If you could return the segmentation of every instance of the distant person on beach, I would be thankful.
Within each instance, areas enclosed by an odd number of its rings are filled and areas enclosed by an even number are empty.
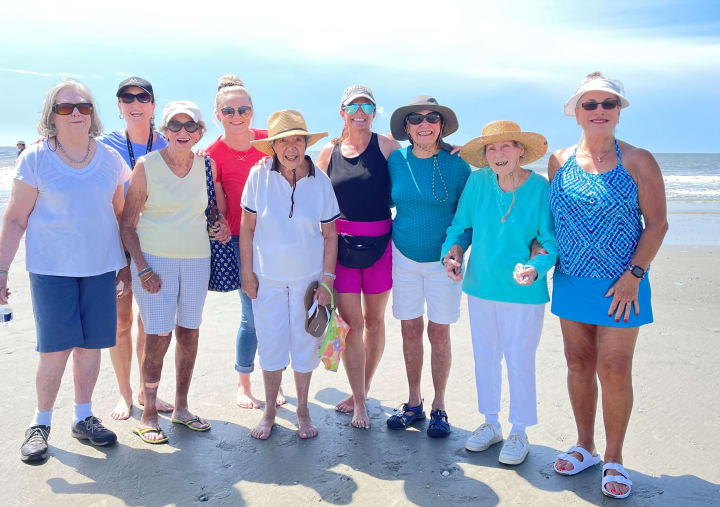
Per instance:
[[[621,110],[629,105],[622,84],[593,72],[582,82],[576,92],[564,105],[564,114],[575,117],[583,135],[576,145],[554,152],[549,160],[548,176],[551,181],[549,199],[555,225],[559,251],[558,262],[554,273],[551,311],[560,318],[568,367],[568,387],[578,433],[577,444],[559,456],[554,466],[556,473],[574,475],[601,461],[595,447],[594,430],[599,378],[602,389],[602,401],[606,440],[601,491],[606,496],[623,499],[630,494],[632,482],[623,466],[622,447],[633,404],[632,360],[640,326],[653,322],[648,271],[668,228],[664,184],[660,169],[651,153],[614,138]]]
[[[306,154],[306,149],[328,134],[324,133],[310,133],[301,114],[293,109],[274,112],[268,119],[268,138],[251,141],[252,146],[270,156],[253,167],[244,188],[241,203],[243,214],[240,226],[240,248],[242,272],[242,289],[252,300],[260,365],[263,371],[266,403],[262,420],[251,430],[251,436],[263,440],[270,438],[277,411],[276,404],[271,402],[277,398],[284,368],[291,364],[296,383],[298,436],[303,439],[316,437],[318,431],[312,422],[308,407],[308,393],[312,373],[319,363],[317,339],[306,331],[305,295],[311,283],[322,282],[313,296],[320,306],[330,304],[337,256],[337,238],[335,222],[339,215],[338,205],[329,179]]]
[[[509,418],[512,428],[499,454],[499,462],[516,466],[524,461],[530,449],[525,428],[537,424],[537,407],[535,373],[535,357],[542,330],[545,306],[549,299],[546,274],[556,262],[557,250],[547,194],[548,180],[522,167],[541,158],[547,152],[547,142],[541,134],[522,131],[515,122],[496,121],[484,126],[481,136],[464,145],[459,154],[465,161],[481,169],[473,172],[469,177],[442,249],[444,266],[450,279],[457,281],[464,279],[463,288],[467,295],[474,356],[478,409],[486,421],[466,440],[465,449],[475,452],[483,451],[504,439],[498,417],[501,405],[502,359],[506,361],[510,392],[510,409]],[[457,241],[469,228],[473,235],[467,270],[463,277],[463,248]],[[533,256],[531,247],[536,238],[543,255]]]
[[[459,199],[471,171],[469,165],[459,157],[450,153],[452,147],[442,140],[458,129],[457,117],[450,107],[440,105],[434,97],[419,96],[393,112],[390,123],[392,135],[396,140],[410,140],[410,146],[394,151],[388,159],[391,182],[391,198],[397,210],[392,229],[393,316],[400,319],[406,370],[409,387],[409,399],[386,421],[389,429],[403,429],[426,416],[420,389],[423,359],[423,343],[425,304],[428,318],[427,332],[431,347],[431,359],[434,394],[427,433],[431,437],[447,437],[451,431],[445,407],[445,392],[451,364],[450,324],[456,322],[460,316],[461,283],[448,278],[441,262],[441,248],[457,208]],[[464,231],[456,240],[464,252],[470,244],[471,231]]]
[[[372,122],[376,114],[376,103],[371,89],[362,85],[352,85],[345,90],[341,99],[340,115],[343,120],[345,134],[324,146],[318,157],[318,166],[327,173],[333,184],[341,215],[336,222],[338,233],[338,262],[336,268],[335,288],[338,293],[338,308],[341,316],[350,326],[343,358],[352,394],[336,405],[336,411],[353,414],[351,425],[361,428],[369,428],[370,422],[366,407],[366,400],[372,379],[384,350],[385,340],[384,316],[392,284],[390,182],[387,160],[391,153],[400,147],[399,143],[390,137],[372,132]]]
[[[267,138],[267,131],[250,127],[254,111],[251,97],[242,80],[235,75],[224,75],[219,80],[215,103],[215,115],[225,132],[207,148],[206,152],[216,164],[218,180],[222,185],[227,203],[227,219],[232,236],[231,241],[237,257],[238,267],[241,271],[241,262],[239,252],[239,239],[242,210],[240,206],[241,197],[251,168],[266,155],[249,144],[254,140]],[[238,373],[238,386],[235,404],[242,408],[260,408],[260,402],[252,393],[251,388],[250,375],[254,370],[257,342],[251,299],[240,289],[241,310],[240,323],[236,339],[235,369]],[[280,387],[275,403],[279,406],[286,402]]]
[[[168,143],[166,147],[143,156],[137,162],[132,174],[121,222],[121,232],[124,245],[130,253],[133,290],[147,335],[144,351],[143,370],[145,405],[140,424],[131,430],[145,442],[155,444],[167,442],[167,437],[159,425],[156,399],[164,358],[169,346],[174,328],[176,343],[176,395],[171,422],[199,432],[210,431],[210,422],[191,413],[188,407],[188,395],[198,348],[199,329],[210,276],[210,248],[205,211],[208,205],[205,161],[190,150],[198,143],[206,129],[199,108],[192,102],[180,100],[168,103],[164,108],[160,130]],[[226,207],[221,188],[217,193],[220,220],[213,224],[218,230],[215,237],[224,243],[230,239],[229,230],[222,215]],[[216,170],[212,163],[212,176],[216,181]]]
[[[139,158],[150,152],[165,147],[167,143],[160,133],[154,130],[155,97],[151,83],[142,78],[134,76],[121,81],[116,92],[120,116],[125,122],[125,129],[98,136],[97,141],[113,148],[122,156],[132,170]],[[130,418],[133,402],[133,393],[130,381],[133,348],[132,335],[133,314],[132,305],[132,287],[127,287],[125,295],[118,299],[117,318],[118,323],[116,345],[110,349],[110,355],[117,379],[120,395],[120,399],[111,413],[112,419],[123,420]],[[138,332],[136,346],[140,383],[138,390],[138,404],[144,406],[144,396],[142,367],[145,339],[143,323],[138,312],[137,321]],[[158,398],[156,401],[157,409],[162,412],[171,412],[174,406]],[[129,265],[130,257],[126,251],[126,257]],[[129,183],[125,183],[126,194]]]
[[[21,448],[21,459],[27,462],[46,459],[53,408],[68,358],[72,355],[75,396],[72,436],[97,446],[112,445],[117,435],[102,425],[92,412],[91,399],[100,368],[101,349],[114,346],[116,338],[116,284],[122,281],[126,288],[129,283],[129,273],[118,231],[118,218],[123,208],[123,187],[130,174],[129,168],[116,151],[93,141],[103,131],[92,94],[84,84],[68,79],[50,89],[43,104],[38,129],[44,140],[23,152],[16,166],[17,171],[0,235],[0,304],[6,304],[9,293],[7,286],[8,270],[26,229],[26,265],[29,275],[39,357],[36,379],[37,409]]]
[[[26,147],[26,145],[24,141],[21,140],[16,143],[17,150],[18,148],[18,152],[17,156],[19,157]]]

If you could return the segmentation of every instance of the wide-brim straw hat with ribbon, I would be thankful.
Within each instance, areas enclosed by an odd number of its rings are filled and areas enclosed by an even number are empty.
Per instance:
[[[546,138],[540,134],[532,132],[523,132],[516,122],[500,120],[489,123],[482,129],[482,136],[471,140],[462,147],[459,154],[467,163],[476,167],[484,167],[489,165],[485,153],[484,147],[489,144],[504,141],[516,141],[524,145],[524,153],[520,161],[523,165],[537,160],[545,155],[548,147]]]
[[[453,110],[446,106],[440,105],[435,98],[428,95],[421,95],[412,99],[408,105],[400,107],[393,112],[391,116],[390,125],[392,135],[397,141],[408,140],[408,136],[405,127],[405,119],[408,114],[425,110],[434,111],[440,113],[443,118],[444,124],[444,128],[440,135],[441,139],[457,131],[459,127],[457,117]]]
[[[307,137],[307,147],[311,146],[321,139],[327,136],[328,132],[314,133],[310,133],[307,129],[305,121],[301,113],[295,110],[287,110],[276,111],[268,119],[268,138],[251,141],[251,145],[261,152],[271,156],[275,153],[272,147],[271,143],[276,140],[281,138],[300,135]]]

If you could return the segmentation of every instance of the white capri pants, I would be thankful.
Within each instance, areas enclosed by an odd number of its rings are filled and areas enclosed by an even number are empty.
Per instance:
[[[393,243],[392,273],[393,283],[392,295],[393,299],[392,308],[394,317],[401,320],[411,320],[424,315],[427,301],[427,315],[429,320],[437,324],[453,324],[459,319],[462,293],[462,282],[455,282],[448,277],[445,268],[440,261],[422,263],[411,260],[400,252]]]
[[[504,355],[507,368],[510,396],[510,406],[509,423],[527,427],[537,424],[537,411],[535,369],[535,357],[542,330],[545,304],[526,304],[491,301],[467,295],[474,356],[478,405],[479,412],[483,414],[498,414],[500,410],[502,371],[501,361]]]
[[[259,284],[257,298],[252,301],[253,312],[257,339],[257,349],[261,368],[266,371],[275,371],[284,369],[292,362],[293,370],[300,373],[312,372],[320,362],[318,354],[321,341],[305,331],[305,314],[304,298],[307,287],[310,283],[321,279],[321,273],[317,275],[291,282],[270,280],[258,276]]]

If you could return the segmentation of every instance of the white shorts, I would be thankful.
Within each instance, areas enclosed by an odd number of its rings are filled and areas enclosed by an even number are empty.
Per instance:
[[[310,282],[321,280],[321,274],[318,275],[296,281],[288,282],[270,280],[258,277],[259,284],[257,298],[252,301],[253,312],[257,339],[257,349],[261,368],[266,371],[275,371],[284,369],[292,362],[293,370],[300,373],[310,372],[316,368],[320,361],[318,353],[322,340],[313,336],[305,331],[305,315],[304,296]]]
[[[169,258],[143,253],[146,262],[160,278],[162,285],[158,293],[152,295],[143,288],[137,274],[138,270],[134,262],[131,262],[131,274],[133,294],[137,302],[146,334],[165,334],[173,331],[175,325],[190,329],[198,329],[201,323],[203,308],[208,289],[210,273],[210,258]]]
[[[393,244],[392,250],[393,300],[392,308],[394,317],[401,320],[411,320],[423,315],[426,301],[428,320],[438,324],[450,324],[456,322],[459,318],[462,293],[462,282],[454,282],[447,275],[444,267],[440,261],[421,263],[413,261],[402,254]]]

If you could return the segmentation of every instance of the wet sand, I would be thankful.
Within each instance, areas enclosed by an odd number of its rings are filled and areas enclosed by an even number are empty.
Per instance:
[[[659,254],[651,270],[655,323],[641,330],[634,363],[635,404],[624,450],[625,464],[634,482],[633,494],[627,501],[606,499],[600,492],[600,466],[573,477],[560,477],[551,470],[556,453],[574,444],[576,435],[565,383],[566,370],[558,320],[547,311],[544,330],[537,357],[539,425],[528,430],[532,450],[525,463],[515,468],[497,464],[500,444],[478,454],[464,451],[465,438],[482,422],[476,408],[473,363],[465,301],[460,322],[451,328],[454,362],[450,376],[446,405],[454,433],[445,441],[426,437],[426,421],[407,431],[389,431],[384,423],[391,410],[407,399],[399,323],[386,313],[387,344],[370,396],[371,430],[350,428],[350,416],[336,413],[332,407],[350,391],[345,374],[316,370],[310,392],[311,414],[320,431],[318,438],[305,442],[295,434],[295,392],[290,371],[282,382],[289,401],[278,413],[278,424],[268,442],[252,439],[248,433],[262,412],[235,407],[234,345],[241,304],[235,294],[210,294],[206,305],[199,354],[190,395],[192,410],[213,422],[209,433],[194,433],[162,416],[161,423],[169,437],[169,445],[149,446],[130,433],[142,413],[136,406],[129,421],[113,421],[109,415],[118,398],[113,370],[106,351],[94,398],[94,413],[119,435],[117,446],[104,449],[82,444],[70,436],[73,396],[70,363],[55,408],[48,461],[32,467],[19,461],[19,446],[35,407],[34,375],[37,359],[27,277],[20,251],[11,271],[15,326],[0,330],[1,377],[0,392],[7,406],[0,416],[5,435],[1,443],[0,479],[6,505],[313,505],[317,504],[452,505],[716,505],[720,504],[720,469],[715,458],[720,454],[720,327],[718,247],[666,246]],[[160,393],[167,400],[174,396],[174,365],[172,349],[167,358]],[[422,391],[428,404],[432,397],[428,341]],[[505,382],[501,422],[507,435],[508,394]],[[604,446],[602,420],[598,413],[596,436],[600,451]],[[262,395],[261,373],[252,374],[254,393]],[[136,364],[132,376],[137,383]]]

